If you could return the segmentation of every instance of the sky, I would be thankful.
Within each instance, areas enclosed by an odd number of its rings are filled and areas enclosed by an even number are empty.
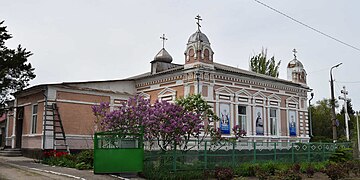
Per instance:
[[[292,49],[298,50],[297,57],[303,64],[308,74],[307,78],[309,86],[315,94],[313,103],[324,98],[330,98],[329,72],[331,67],[341,62],[341,66],[333,70],[335,93],[336,98],[341,95],[340,91],[345,85],[352,102],[355,111],[360,110],[360,51],[347,46],[295,22],[252,0],[229,0],[225,1],[211,0],[159,0],[155,1],[143,0],[79,0],[75,1],[67,0],[58,1],[38,0],[0,0],[0,20],[4,20],[8,30],[14,37],[6,42],[6,47],[15,48],[19,43],[34,54],[28,59],[35,69],[36,78],[29,83],[33,85],[48,83],[121,79],[150,71],[150,62],[162,47],[160,36],[165,33],[168,39],[164,46],[173,58],[173,63],[184,64],[184,53],[189,36],[196,31],[195,16],[199,14],[202,18],[201,30],[210,40],[215,62],[233,66],[243,69],[248,69],[250,57],[260,52],[263,47],[268,49],[268,54],[281,62],[279,78],[286,79],[286,68],[289,61],[293,59]],[[360,49],[360,10],[360,1],[354,0],[337,1],[333,0],[293,0],[289,1],[277,0],[259,0],[262,2],[318,30],[355,47]]]

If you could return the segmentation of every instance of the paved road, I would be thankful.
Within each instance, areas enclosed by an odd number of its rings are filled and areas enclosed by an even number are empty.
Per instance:
[[[22,168],[18,166],[10,164],[0,159],[0,179],[3,180],[11,180],[15,179],[22,180],[46,180],[51,179],[55,180],[66,179],[73,179],[49,173],[46,173],[39,171],[28,169]]]
[[[127,176],[129,177],[124,176],[100,175],[94,175],[93,171],[87,170],[79,170],[71,168],[59,167],[50,166],[34,162],[34,160],[28,158],[22,157],[4,157],[0,156],[0,180],[14,180],[12,179],[21,180],[60,180],[75,179],[88,180],[86,179],[93,180],[105,180],[124,179],[122,180],[129,179],[140,179],[136,177]]]

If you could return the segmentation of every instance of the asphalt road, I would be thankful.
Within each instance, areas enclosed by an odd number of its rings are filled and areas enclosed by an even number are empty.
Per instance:
[[[0,156],[0,180],[61,180],[73,179],[88,180],[113,180],[117,179],[126,180],[130,179],[135,180],[144,180],[140,178],[133,174],[118,174],[114,175],[106,174],[94,174],[92,170],[79,170],[72,168],[61,167],[51,166],[39,163],[32,159],[24,157],[8,157]]]
[[[0,179],[3,180],[15,180],[13,179],[22,180],[50,180],[48,179],[54,180],[71,179],[73,178],[68,178],[63,176],[59,176],[54,174],[37,171],[27,168],[22,168],[18,166],[10,164],[0,159]]]

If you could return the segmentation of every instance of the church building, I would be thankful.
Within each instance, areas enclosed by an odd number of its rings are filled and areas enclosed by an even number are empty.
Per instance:
[[[14,109],[8,112],[6,124],[6,146],[14,148],[20,148],[25,155],[46,149],[60,149],[61,145],[71,150],[93,148],[94,121],[95,117],[92,112],[91,105],[107,102],[113,107],[137,94],[149,99],[153,104],[156,100],[167,101],[173,101],[178,98],[193,94],[201,94],[221,120],[212,125],[220,129],[223,136],[233,137],[232,127],[238,125],[247,132],[246,137],[241,141],[258,142],[309,142],[309,125],[307,109],[307,94],[310,90],[306,83],[306,72],[303,65],[297,58],[295,49],[293,58],[287,65],[287,79],[281,79],[226,65],[217,62],[209,39],[200,29],[200,16],[197,16],[198,29],[190,36],[185,45],[184,59],[182,64],[175,64],[172,57],[164,47],[158,52],[150,63],[149,72],[125,79],[104,81],[70,82],[54,84],[43,84],[31,87],[15,94]],[[164,35],[162,41],[166,40]]]

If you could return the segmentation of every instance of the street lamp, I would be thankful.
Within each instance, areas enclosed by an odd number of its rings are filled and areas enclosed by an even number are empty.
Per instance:
[[[335,107],[334,89],[333,84],[333,79],[332,72],[333,68],[335,68],[339,67],[342,63],[340,63],[336,65],[332,67],[331,66],[330,73],[330,80],[331,96],[331,113],[332,123],[333,137],[333,141],[336,142],[337,138],[336,122]]]
[[[309,100],[309,117],[310,131],[309,135],[310,133],[310,137],[313,137],[312,130],[312,118],[311,103],[312,98],[313,100],[314,95],[313,91],[310,95],[311,95],[311,98]]]

